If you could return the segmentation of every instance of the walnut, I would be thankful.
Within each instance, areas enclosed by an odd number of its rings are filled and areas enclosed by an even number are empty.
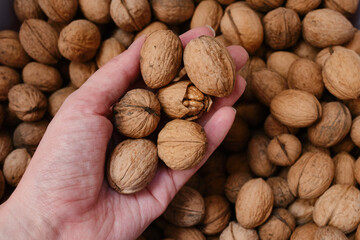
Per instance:
[[[31,159],[31,158],[30,154],[26,151],[27,150],[22,148],[20,149],[16,149],[11,152],[6,158],[4,162],[3,171],[5,179],[8,184],[14,187],[16,187],[20,181]]]
[[[139,191],[146,187],[151,182],[155,175],[158,163],[157,150],[156,145],[149,140],[143,139],[136,139],[134,140],[126,140],[117,145],[113,151],[107,166],[107,178],[110,186],[119,193],[126,194],[131,194]]]
[[[360,191],[355,187],[351,185],[346,185],[336,184],[331,187],[316,201],[313,213],[313,219],[315,223],[319,226],[331,226],[336,227],[346,234],[351,232],[356,229],[359,224],[360,220],[360,215],[358,214],[360,210]]]
[[[226,39],[235,45],[240,45],[244,47],[249,53],[254,53],[261,45],[263,41],[264,36],[263,31],[263,26],[259,17],[256,12],[251,9],[247,7],[236,7],[232,8],[228,8],[225,12],[220,24],[221,30]]]
[[[191,40],[187,45],[184,51],[184,65],[189,78],[200,91],[211,96],[222,97],[229,96],[233,91],[235,83],[235,66],[232,58],[227,49],[213,37],[205,36],[201,36],[201,37]],[[210,54],[209,48],[213,49]]]
[[[345,47],[354,51],[359,54],[360,54],[360,43],[359,45],[360,39],[360,30],[357,30],[354,35],[353,39],[347,44],[346,43]]]
[[[319,197],[323,193],[328,189],[332,182],[334,175],[334,165],[333,161],[329,155],[322,153],[310,153],[304,153],[290,169],[287,178],[290,189],[294,196],[298,196],[302,199],[310,199]]]
[[[303,40],[300,40],[297,45],[293,48],[293,52],[297,55],[302,58],[305,58],[310,60],[315,61],[317,54],[321,50],[313,46],[307,42]]]
[[[342,14],[336,11],[330,9],[324,8],[325,9],[320,9],[309,12],[305,17],[303,21],[303,38],[311,44],[316,47],[325,48],[334,45],[341,45],[350,41],[353,37],[356,30],[353,26],[351,22],[345,18]]]
[[[50,116],[54,117],[55,115],[59,110],[61,106],[68,96],[76,90],[74,87],[70,86],[68,87],[62,88],[50,95],[49,100],[48,113],[49,111]]]
[[[350,152],[354,149],[355,145],[352,140],[351,141],[350,135],[347,135],[342,141],[335,145],[331,148],[332,152],[335,154],[342,152]]]
[[[13,142],[15,147],[18,148],[25,148],[27,149],[29,153],[34,153],[47,128],[49,121],[45,120],[41,120],[43,121],[35,122],[24,122],[18,125],[15,130],[13,134]]]
[[[92,61],[83,63],[77,62],[71,62],[69,66],[69,73],[71,82],[74,87],[78,88],[82,86],[90,77],[90,76],[96,72],[97,68],[96,63]]]
[[[345,152],[342,152],[338,154],[333,158],[334,161],[335,169],[334,184],[343,184],[354,185],[356,184],[354,167],[355,165],[355,160],[350,154]]]
[[[174,34],[171,30],[160,30],[153,33],[147,37],[141,49],[140,56],[140,65],[141,73],[146,84],[148,86],[151,88],[159,88],[167,85],[173,80],[180,70],[183,51],[182,45],[181,41],[178,36]]]
[[[114,116],[114,123],[117,130],[122,134],[128,137],[135,138],[142,138],[147,136],[153,132],[157,127],[160,120],[160,104],[158,100],[155,95],[151,92],[147,90],[141,89],[135,89],[128,92],[115,104],[113,108]]]
[[[324,3],[326,8],[329,8],[337,11],[347,16],[349,16],[356,13],[357,9],[358,9],[359,1],[357,0],[325,0]]]
[[[224,188],[225,194],[227,198],[231,203],[235,203],[238,193],[244,184],[252,178],[250,174],[251,173],[243,172],[238,172],[231,174],[226,180]]]
[[[316,230],[313,240],[322,240],[324,239],[329,240],[348,240],[348,239],[345,234],[338,229],[337,228],[328,226],[329,227],[321,227]]]
[[[1,130],[0,133],[0,165],[2,165],[3,164],[5,159],[10,152],[11,152],[13,148],[12,141],[12,137],[10,133],[6,130]]]
[[[14,112],[18,118],[24,121],[36,121],[41,119],[44,115],[47,109],[47,100],[44,94],[39,90],[33,86],[28,84],[18,84],[11,88],[8,94],[9,102],[9,106],[10,110]]]
[[[157,95],[161,105],[162,109],[165,113],[165,114],[171,118],[181,118],[189,120],[192,120],[200,118],[204,112],[208,112],[211,108],[212,102],[210,96],[205,95],[198,89],[189,81],[180,81],[173,84],[160,89]]]
[[[299,15],[304,15],[316,8],[321,4],[322,0],[300,0],[302,1],[296,0],[287,0],[286,3],[286,8],[292,9],[296,11]]]
[[[347,48],[345,48],[341,46],[333,46],[325,48],[318,52],[318,53],[315,60],[317,64],[318,63],[323,68],[327,60],[333,53],[337,51],[341,51]]]
[[[270,114],[266,119],[264,125],[264,130],[267,136],[271,138],[273,138],[279,135],[288,133],[291,134],[296,134],[298,129],[289,127],[279,122],[274,116]]]
[[[4,101],[8,100],[8,93],[11,88],[17,84],[21,83],[20,82],[20,76],[18,72],[11,68],[6,66],[0,66],[0,101]]]
[[[267,12],[273,9],[280,7],[284,2],[284,0],[250,0],[246,0],[246,2],[249,6],[255,10],[263,12]]]
[[[176,195],[167,208],[163,215],[165,219],[175,225],[182,227],[189,227],[193,226],[197,224],[201,221],[204,216],[205,212],[205,205],[204,198],[196,190],[186,186],[184,186]]]
[[[4,31],[0,31],[0,63],[10,67],[18,68],[22,68],[23,67],[30,61],[30,57],[28,55],[25,51],[19,40],[19,36],[17,32],[8,30],[2,30]]]
[[[359,116],[357,117],[353,120],[351,131],[350,134],[352,140],[356,146],[360,147],[360,116]]]
[[[305,240],[314,239],[315,233],[318,228],[319,227],[315,224],[313,223],[310,223],[303,225],[296,228],[291,236],[290,240]]]
[[[24,83],[30,84],[34,86],[40,90],[46,92],[53,92],[60,88],[62,85],[63,81],[59,71],[55,68],[41,63],[33,62],[31,62],[25,66],[22,72],[22,76]]]
[[[308,223],[312,221],[313,217],[313,212],[315,203],[317,199],[297,199],[296,201],[291,204],[288,208],[289,212],[295,217],[297,225],[307,224]]]
[[[230,205],[227,200],[223,197],[219,195],[213,195],[211,196],[205,197],[205,215],[203,219],[200,223],[199,228],[200,231],[207,235],[213,235],[221,232],[225,229],[228,224],[230,220],[231,213],[230,209]]]
[[[236,115],[235,119],[232,126],[224,140],[222,145],[224,149],[225,149],[231,152],[237,152],[243,150],[246,146],[250,137],[250,132],[248,124],[238,115]]]
[[[283,77],[284,77],[286,80],[288,76],[288,72],[292,63],[298,59],[300,57],[293,53],[285,51],[277,51],[272,53],[271,53],[267,60],[267,67],[277,72]]]
[[[59,1],[57,0],[38,0],[38,3],[46,15],[51,19],[56,22],[70,22],[75,16],[77,11],[78,5],[78,1],[76,0]]]
[[[152,33],[159,30],[168,30],[168,26],[161,22],[156,21],[154,22],[153,22],[144,28],[144,29],[137,33],[134,39],[135,40],[141,36],[145,36],[147,37]]]
[[[237,222],[231,221],[221,234],[219,240],[235,240],[239,239],[254,240],[258,240],[259,238],[257,233],[256,230],[252,229],[248,229],[244,228],[239,224]]]
[[[296,136],[289,134],[282,134],[275,137],[270,142],[267,149],[267,154],[269,161],[275,165],[282,166],[289,166],[293,165],[300,155],[301,153],[302,148],[301,147],[301,143]]]
[[[59,33],[48,23],[42,20],[36,19],[28,19],[23,22],[20,28],[19,35],[20,42],[24,49],[30,57],[41,63],[48,64],[55,64],[60,60],[61,56],[59,51],[58,46]]]
[[[169,122],[165,126],[159,133],[157,142],[158,146],[158,154],[160,159],[164,161],[166,165],[172,169],[181,170],[189,169],[199,164],[203,160],[207,146],[207,140],[205,132],[202,127],[198,124],[194,122],[183,120],[176,119]]]
[[[355,163],[354,166],[354,172],[355,178],[358,184],[360,184],[360,158],[358,158]]]
[[[70,60],[71,61],[84,62],[88,61],[94,57],[100,45],[101,37],[100,32],[97,26],[89,21],[80,19],[72,22],[68,25],[61,31],[58,44],[61,55]]]
[[[111,21],[110,12],[110,6],[111,0],[79,0],[79,5],[82,12],[87,19],[95,23],[102,24],[108,23]]]
[[[280,177],[272,177],[267,179],[267,183],[271,188],[273,192],[274,196],[274,207],[280,207],[285,208],[295,200],[295,198],[291,192],[287,182],[284,178]]]
[[[220,34],[222,35],[218,35],[214,38],[217,40],[223,45],[226,47],[230,46],[231,45],[230,41],[227,40],[224,36],[225,35]]]
[[[177,24],[182,23],[191,18],[193,14],[195,6],[194,5],[193,0],[174,0],[170,1],[164,0],[150,0],[155,17],[161,21],[162,22],[169,24]]]
[[[350,130],[352,122],[350,112],[347,107],[343,104],[339,102],[330,102],[322,104],[322,118],[308,129],[308,138],[314,145],[324,147],[329,147],[333,146],[343,140]],[[323,130],[326,129],[326,131]]]
[[[282,208],[277,208],[279,209],[274,209],[271,216],[270,217],[263,225],[259,227],[259,233],[260,239],[265,240],[277,239],[278,240],[285,240],[289,239],[290,236],[294,230],[296,225],[295,218],[286,209]]]
[[[311,143],[312,142],[307,141],[302,143],[303,147],[302,151],[303,153],[308,152],[319,152],[324,153],[330,156],[330,149],[328,148],[316,146]]]
[[[222,16],[223,16],[223,10],[219,3],[215,1],[202,1],[196,8],[194,12],[193,16],[191,20],[190,27],[191,29],[207,25],[212,27],[215,31],[215,32],[218,30]]]
[[[127,48],[131,45],[134,39],[134,34],[132,33],[127,32],[119,28],[112,32],[111,37],[113,37],[115,38],[122,44]]]
[[[96,57],[96,61],[98,68],[100,68],[105,65],[108,61],[122,53],[124,50],[125,52],[125,48],[116,38],[110,37],[112,38],[107,39],[102,42]]]
[[[30,18],[39,19],[44,19],[45,15],[42,11],[39,5],[37,0],[14,0],[14,10],[18,20],[21,22],[27,19],[32,19]]]
[[[195,240],[206,240],[205,236],[196,228],[193,227],[187,228],[176,227],[171,225],[169,225],[165,228],[164,232],[164,236],[170,238],[169,240],[171,239],[182,240],[190,240],[188,239]]]

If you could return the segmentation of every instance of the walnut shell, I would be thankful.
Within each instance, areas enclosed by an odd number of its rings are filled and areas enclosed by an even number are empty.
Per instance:
[[[6,158],[4,162],[3,171],[6,182],[10,185],[16,187],[20,181],[31,159],[31,157],[27,150],[23,148],[19,149],[16,149],[11,152]]]
[[[358,54],[360,54],[360,30],[357,30],[354,35],[353,39],[347,44],[346,43],[345,47],[354,51]]]
[[[113,20],[117,26],[126,31],[129,32],[139,31],[145,27],[146,25],[150,23],[151,17],[151,11],[149,3],[147,0],[128,1],[118,0],[111,0],[110,9],[110,14]]]
[[[259,101],[265,105],[269,106],[273,98],[281,92],[288,88],[287,84],[286,79],[281,76],[281,75],[274,71],[269,69],[264,68],[262,69],[258,69],[252,72],[250,82],[252,91]]]
[[[267,153],[267,148],[270,141],[265,135],[261,134],[257,134],[253,136],[248,144],[247,156],[250,168],[253,173],[258,176],[263,177],[268,177],[275,172],[276,168],[276,166],[271,163],[268,158]]]
[[[263,12],[267,12],[273,9],[280,7],[286,1],[284,0],[246,0],[246,2],[249,6],[255,10]]]
[[[38,0],[38,4],[39,4],[41,8],[48,17],[50,19],[51,19],[56,22],[70,22],[75,16],[77,11],[78,5],[78,1],[76,0],[59,1],[57,0]]]
[[[308,138],[314,145],[324,147],[330,147],[335,145],[345,138],[345,136],[349,133],[352,123],[350,111],[348,109],[345,105],[339,102],[330,102],[322,104],[322,116],[320,120],[310,127],[308,129]],[[323,130],[326,129],[326,131]]]
[[[118,41],[114,38],[113,37],[108,39],[107,39],[101,43],[99,50],[96,57],[96,61],[98,68],[100,68],[113,58],[117,56],[123,52],[124,50],[125,52],[125,47]]]
[[[323,68],[325,64],[328,59],[334,52],[344,50],[342,49],[347,49],[341,46],[332,46],[330,47],[325,48],[318,52],[318,53],[315,60],[317,64],[318,63]]]
[[[221,232],[225,229],[228,224],[230,220],[231,215],[230,206],[229,202],[223,197],[219,195],[214,195],[205,197],[205,214],[203,219],[200,223],[199,228],[200,231],[207,235],[213,235]]]
[[[358,117],[356,117],[353,121],[350,134],[352,140],[356,146],[360,147],[360,116]]]
[[[51,92],[55,91],[60,88],[63,82],[62,78],[59,71],[55,68],[47,65],[35,62],[31,62],[25,66],[22,72],[22,76],[24,83],[30,84],[34,86],[40,90],[46,92]]]
[[[196,228],[192,227],[188,228],[183,228],[170,225],[169,225],[165,228],[164,232],[164,236],[172,239],[181,240],[190,240],[188,239],[197,240],[206,240],[205,236]]]
[[[95,23],[102,24],[108,23],[111,21],[110,12],[110,6],[111,0],[79,0],[79,6],[82,12],[87,19]]]
[[[251,179],[252,179],[250,173],[244,172],[238,172],[231,174],[227,179],[224,186],[224,188],[225,194],[227,198],[231,203],[235,203],[238,193],[244,184]]]
[[[231,221],[221,234],[219,240],[235,240],[239,239],[254,240],[259,240],[259,237],[255,229],[248,229],[244,228],[239,224],[237,222]]]
[[[115,30],[114,30],[110,37],[113,37],[117,39],[117,40],[127,48],[131,45],[134,39],[134,34],[132,33],[127,32],[119,28]]]
[[[294,230],[296,225],[295,218],[286,209],[282,208],[277,208],[279,209],[274,209],[270,218],[263,225],[259,227],[259,233],[260,239],[265,240],[270,240],[274,239],[281,240],[288,240],[290,236]]]
[[[345,233],[349,233],[356,229],[359,224],[360,220],[360,214],[358,214],[360,210],[360,191],[356,187],[349,185],[343,185],[337,184],[328,189],[316,202],[314,209],[313,216],[314,222],[319,226],[327,226],[325,225],[336,227]]]
[[[313,153],[309,152],[303,154],[297,161],[289,170],[287,179],[291,191],[294,196],[298,196],[302,199],[310,199],[319,197],[323,193],[328,189],[332,182],[334,175],[334,165],[333,161],[329,155],[322,153]]]
[[[212,27],[215,31],[215,33],[218,29],[223,15],[223,10],[219,3],[215,1],[202,1],[196,8],[194,12],[193,16],[191,20],[190,27],[192,29],[198,27],[205,26],[207,25]]]
[[[329,240],[348,240],[348,239],[345,234],[338,229],[334,227],[326,226],[328,227],[321,227],[316,230],[313,240],[322,240],[324,239]]]
[[[288,72],[293,62],[300,58],[300,57],[293,53],[284,51],[276,51],[278,52],[274,52],[268,57],[267,62],[267,67],[277,72],[283,77],[284,77],[286,80],[288,76]]]
[[[270,105],[270,110],[272,115],[278,120],[282,123],[290,127],[298,128],[311,126],[316,120],[322,116],[322,108],[319,102],[315,96],[305,91],[289,89],[283,91],[274,97]]]
[[[160,120],[160,104],[156,96],[151,92],[147,90],[141,89],[135,89],[128,92],[115,104],[113,108],[114,116],[114,123],[117,130],[122,134],[128,137],[135,138],[142,138],[147,136],[153,132],[157,127]]]
[[[137,33],[134,39],[135,40],[141,36],[143,36],[143,35],[147,37],[154,32],[158,31],[159,30],[168,30],[168,26],[161,22],[156,21],[154,22],[153,22],[144,28],[144,29]]]
[[[303,153],[308,152],[319,152],[324,153],[330,156],[330,149],[328,148],[316,146],[311,143],[312,142],[307,141],[305,142],[303,142],[303,150],[302,148]]]
[[[325,86],[329,91],[333,95],[342,100],[355,99],[359,98],[360,94],[360,76],[358,73],[360,70],[360,58],[358,54],[351,50],[345,49],[340,49],[333,52],[330,56],[326,61],[322,73]]]
[[[244,47],[249,53],[254,53],[261,45],[263,41],[264,36],[263,31],[263,26],[259,17],[256,12],[249,8],[245,7],[237,7],[233,8],[228,8],[225,12],[220,24],[221,30],[226,39],[234,45],[240,45]]]
[[[159,88],[167,85],[173,80],[180,70],[183,51],[181,41],[178,36],[174,34],[171,30],[160,30],[153,33],[147,37],[141,49],[140,56],[140,65],[141,73],[146,84],[148,86],[151,88]]]
[[[13,141],[15,148],[25,148],[27,149],[29,153],[34,153],[44,134],[46,130],[49,123],[49,121],[45,120],[41,120],[43,121],[35,122],[24,122],[18,125],[15,130],[13,134]]]
[[[155,17],[158,19],[162,22],[169,24],[177,24],[182,23],[191,18],[193,14],[195,7],[193,1],[194,0],[174,0],[170,1],[164,0],[150,0],[151,4]]]
[[[291,192],[287,182],[284,178],[280,177],[272,177],[267,179],[267,183],[271,188],[273,192],[274,196],[274,207],[280,207],[285,208],[291,203],[295,200],[295,198]]]
[[[299,15],[304,15],[316,8],[321,4],[322,0],[300,0],[302,1],[296,0],[287,0],[286,3],[286,8],[292,9],[296,11]]]
[[[23,22],[20,28],[19,35],[20,41],[24,49],[30,57],[41,63],[48,64],[55,64],[60,60],[61,56],[58,47],[58,43],[59,35],[57,31],[49,24],[43,20],[35,19],[28,19]]]
[[[227,40],[224,36],[225,35],[220,34],[222,35],[218,35],[214,38],[217,40],[223,45],[226,47],[230,46],[231,45],[230,41]]]
[[[4,66],[0,66],[0,101],[4,101],[8,100],[8,93],[11,88],[17,84],[21,83],[20,82],[20,74],[12,68]]]
[[[218,0],[216,1],[223,5],[228,5],[234,2],[236,0]],[[203,0],[199,0],[201,1]]]
[[[301,30],[301,23],[300,19],[298,15],[294,10],[280,7],[267,13],[263,19],[265,37],[265,41],[271,48],[276,49],[285,49],[294,46],[298,40],[300,36]]]
[[[186,186],[184,186],[176,195],[167,208],[163,215],[166,220],[177,226],[184,227],[189,227],[193,226],[197,224],[201,221],[204,216],[205,212],[205,205],[204,198],[196,190]]]
[[[48,113],[49,111],[50,116],[54,117],[55,115],[59,110],[61,106],[68,96],[76,90],[74,87],[70,86],[68,87],[62,88],[50,95],[49,100]]]
[[[264,125],[264,130],[267,136],[271,138],[273,138],[279,135],[288,133],[290,134],[294,134],[298,131],[297,130],[296,128],[292,128],[282,124],[275,118],[270,114],[266,119]]]
[[[19,40],[19,36],[17,32],[8,30],[2,30],[4,31],[0,31],[0,63],[10,67],[18,68],[22,68],[23,67],[30,61],[30,57],[28,55],[25,51]]]
[[[12,141],[12,137],[10,133],[6,130],[1,130],[0,133],[0,165],[2,165],[3,164],[5,159],[10,152],[11,152],[13,148]]]
[[[250,137],[250,132],[248,124],[238,115],[236,115],[232,126],[225,138],[222,145],[225,150],[232,152],[238,152],[244,149],[245,149],[246,146]]]
[[[202,127],[198,124],[187,120],[182,120],[176,119],[167,123],[164,128],[160,131],[157,142],[158,146],[158,154],[161,160],[163,160],[168,167],[172,169],[178,170],[182,170],[189,169],[199,164],[203,160],[207,146],[207,140],[205,132]]]
[[[74,87],[78,88],[82,86],[90,77],[90,76],[96,72],[97,68],[96,63],[92,61],[88,62],[81,63],[79,62],[71,62],[69,66],[69,73],[71,82]]]
[[[342,141],[335,145],[331,148],[333,153],[336,154],[342,152],[350,152],[354,149],[355,145],[351,139],[350,135],[347,135]]]
[[[200,118],[204,112],[208,112],[211,108],[212,102],[210,96],[205,95],[198,90],[190,81],[186,80],[184,81],[180,81],[160,89],[157,95],[163,111],[165,112],[165,114],[171,118],[184,118],[182,119],[192,120]]]
[[[297,45],[293,48],[293,52],[297,55],[302,58],[305,58],[310,60],[315,61],[317,55],[320,50],[307,42],[303,40],[300,40]]]
[[[356,169],[354,169],[355,167],[355,160],[350,154],[345,152],[342,152],[338,154],[333,158],[334,161],[335,169],[334,184],[339,184],[356,185],[355,174]]]
[[[309,12],[305,17],[303,21],[303,38],[311,44],[316,47],[324,48],[333,45],[341,45],[350,41],[353,37],[356,30],[353,26],[351,22],[345,18],[342,14],[336,11],[329,9],[323,8],[325,9],[320,9]]]
[[[184,51],[184,65],[189,78],[200,91],[211,96],[222,97],[229,96],[234,89],[235,81],[235,74],[236,72],[233,60],[231,56],[225,47],[212,37],[206,36],[201,36],[201,37],[191,40],[187,45]],[[213,50],[209,53],[209,48]]]
[[[325,0],[324,3],[326,8],[329,8],[337,11],[345,15],[348,15],[355,14],[358,8],[359,2],[358,0]]]
[[[94,24],[87,20],[75,20],[68,25],[61,31],[58,44],[61,55],[70,60],[71,61],[84,62],[88,61],[94,57],[100,45],[101,37],[98,27]]]
[[[14,10],[17,17],[20,22],[24,21],[24,20],[33,18],[36,19],[44,19],[45,15],[42,11],[39,5],[37,0],[14,0],[13,2],[14,6]]]
[[[139,191],[146,187],[151,182],[155,175],[158,163],[157,150],[155,144],[149,140],[143,139],[136,139],[134,140],[126,140],[117,145],[113,151],[107,166],[107,178],[110,186],[119,193],[126,194],[131,194]]]
[[[18,84],[11,88],[8,94],[9,102],[9,106],[10,110],[14,112],[18,118],[24,121],[36,121],[41,119],[44,115],[47,109],[47,100],[44,94],[39,90],[33,86],[28,84]]]
[[[245,228],[254,228],[261,225],[267,220],[271,213],[273,206],[274,197],[271,189],[269,185],[261,178],[256,178],[258,179],[253,179],[244,184],[239,193],[235,205],[236,217],[240,225]]]
[[[314,95],[319,99],[320,99],[323,94],[324,89],[324,85],[322,75],[322,69],[320,65],[311,60],[302,58],[295,61],[291,66],[288,72],[288,80],[287,82],[290,89],[296,89],[306,91]]]
[[[313,212],[315,203],[317,199],[297,199],[296,201],[291,204],[288,208],[289,212],[295,217],[297,225],[307,224],[308,223],[312,221]]]
[[[275,165],[282,166],[289,166],[293,165],[300,155],[302,150],[301,143],[297,137],[293,135],[289,134],[282,134],[273,138],[270,142],[267,148],[267,154],[269,161]]]
[[[358,226],[355,236],[355,240],[359,240],[360,238],[360,226]]]

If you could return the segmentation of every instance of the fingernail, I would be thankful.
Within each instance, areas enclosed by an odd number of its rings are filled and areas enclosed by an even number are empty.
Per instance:
[[[237,114],[237,110],[233,107],[231,108],[234,110],[235,116]]]
[[[215,31],[210,25],[206,25],[206,27],[208,27],[213,33],[213,37],[217,36],[216,35],[216,32]]]

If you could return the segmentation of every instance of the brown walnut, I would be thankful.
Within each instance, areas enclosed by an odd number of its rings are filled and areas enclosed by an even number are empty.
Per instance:
[[[334,160],[335,169],[334,184],[341,184],[354,185],[356,184],[355,173],[357,169],[355,169],[355,160],[350,154],[345,152],[342,152],[334,156],[333,160]]]
[[[205,26],[207,25],[212,27],[215,31],[215,32],[218,30],[222,16],[223,16],[223,10],[219,3],[215,1],[209,0],[211,1],[202,1],[196,8],[194,12],[193,16],[191,20],[190,27],[192,29],[198,27]]]
[[[104,40],[101,44],[98,52],[96,57],[96,61],[98,68],[100,68],[113,58],[117,56],[123,52],[124,50],[125,52],[125,48],[116,38],[112,37],[111,38]]]
[[[122,44],[127,48],[131,45],[134,39],[134,34],[132,33],[127,32],[119,28],[118,28],[112,32],[111,37],[113,37],[115,38]]]
[[[335,227],[328,226],[326,227],[321,227],[316,230],[315,234],[313,239],[316,240],[325,240],[323,239],[330,240],[348,240],[348,239],[345,234]]]
[[[322,0],[300,0],[302,1],[296,0],[287,0],[286,3],[286,8],[292,9],[298,13],[300,15],[304,15],[316,8],[321,4]]]
[[[31,159],[31,157],[27,150],[23,148],[19,149],[16,149],[11,152],[6,158],[4,162],[3,171],[6,182],[10,185],[14,187],[16,187],[20,181]]]
[[[282,166],[289,166],[293,165],[300,155],[302,150],[301,143],[297,137],[293,135],[289,134],[282,134],[273,138],[270,142],[267,148],[267,154],[269,161],[275,165]]]
[[[78,0],[69,0],[65,1],[53,0],[38,0],[38,3],[46,15],[51,19],[56,22],[70,22],[75,16],[77,11],[78,5]]]
[[[13,148],[12,139],[12,135],[6,130],[1,130],[0,133],[0,165],[2,165],[3,164],[5,159],[10,152],[11,152]]]
[[[144,29],[137,33],[134,39],[135,40],[141,36],[145,36],[147,37],[154,32],[158,31],[159,30],[168,30],[168,26],[161,22],[156,21],[154,22],[153,22],[144,28]]]
[[[326,8],[329,8],[337,11],[345,15],[346,16],[348,16],[352,14],[355,14],[358,8],[359,2],[358,0],[325,0],[324,3]]]
[[[0,63],[10,67],[19,68],[21,68],[25,66],[30,60],[30,58],[24,49],[20,42],[18,33],[14,31],[8,30],[2,30],[4,31],[0,31]]]
[[[271,53],[267,60],[267,67],[277,72],[283,77],[287,80],[289,70],[293,62],[300,58],[299,57],[299,56],[291,52],[283,51],[278,51]]]
[[[315,233],[318,228],[319,227],[315,224],[313,223],[309,223],[304,225],[299,226],[296,228],[291,236],[290,240],[305,240],[314,239]]]
[[[150,0],[151,4],[155,17],[161,21],[162,22],[169,24],[177,24],[182,23],[191,18],[193,14],[195,7],[193,0],[174,0],[170,1],[166,0]]]
[[[32,19],[30,18],[39,19],[44,19],[45,15],[41,9],[39,5],[37,0],[14,0],[14,10],[18,20],[21,22],[27,19]]]
[[[297,199],[296,201],[291,204],[288,208],[289,212],[295,217],[297,225],[301,225],[306,224],[312,221],[313,217],[313,212],[315,203],[317,199]]]
[[[280,7],[284,2],[284,0],[246,0],[246,2],[252,9],[263,12],[267,12],[273,9]]]
[[[293,48],[293,52],[297,55],[302,58],[308,59],[314,61],[315,61],[317,54],[321,50],[313,46],[307,42],[303,40],[300,40],[297,45]]]
[[[273,138],[279,135],[283,134],[287,134],[287,133],[291,134],[295,134],[297,131],[297,129],[296,128],[292,128],[282,124],[275,118],[270,114],[266,119],[264,125],[264,130],[267,136],[271,138]]]
[[[6,66],[0,66],[0,101],[4,101],[8,100],[8,93],[11,88],[17,84],[21,83],[20,82],[20,75],[18,72],[11,68]]]
[[[236,172],[229,176],[226,181],[224,187],[224,191],[227,198],[231,203],[235,203],[238,193],[244,184],[252,178],[250,174],[251,173],[243,172]]]
[[[61,106],[68,96],[76,90],[74,87],[70,86],[68,87],[62,88],[51,94],[48,100],[49,101],[48,112],[49,112],[50,116],[54,117],[56,113],[57,113]]]
[[[352,140],[357,147],[360,147],[360,116],[357,116],[353,121],[350,134]]]
[[[205,236],[196,228],[195,227],[185,228],[169,225],[165,227],[164,232],[164,236],[172,239],[181,240],[190,240],[188,239],[197,240],[206,240]]]
[[[357,30],[354,35],[353,39],[347,44],[346,43],[345,47],[354,51],[359,54],[360,54],[360,30]]]
[[[76,62],[71,62],[69,66],[69,73],[71,82],[74,87],[78,88],[89,79],[92,74],[94,74],[97,69],[96,63],[92,61],[88,62],[83,62],[85,63]]]
[[[110,12],[110,6],[111,0],[79,0],[79,6],[82,12],[87,19],[95,23],[102,24],[108,23],[111,21]]]
[[[280,177],[272,177],[267,179],[267,183],[271,188],[273,192],[274,196],[274,207],[278,207],[285,208],[295,200],[295,198],[291,192],[289,186],[287,182],[284,178]]]
[[[253,240],[257,240],[260,238],[259,237],[255,229],[248,229],[244,228],[239,224],[237,222],[231,221],[221,234],[219,238],[219,240],[236,240],[240,239]]]

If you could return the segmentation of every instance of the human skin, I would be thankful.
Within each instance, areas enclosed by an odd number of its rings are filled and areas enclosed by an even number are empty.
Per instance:
[[[113,131],[111,120],[111,107],[126,91],[130,84],[140,78],[139,55],[145,36],[135,41],[129,49],[113,59],[96,73],[80,88],[68,97],[50,124],[21,181],[9,199],[0,206],[0,239],[136,239],[152,221],[162,214],[173,197],[186,182],[204,163],[225,137],[234,120],[235,112],[231,106],[235,103],[244,91],[246,83],[240,76],[237,77],[233,93],[227,98],[215,99],[213,107],[199,122],[204,128],[208,138],[208,146],[205,158],[200,165],[190,170],[180,171],[170,170],[161,164],[153,180],[143,191],[130,195],[122,195],[110,188],[104,177],[104,171],[106,151]],[[248,57],[245,50],[237,45],[228,47],[238,70],[244,65]],[[213,35],[212,29],[201,27],[192,30],[180,36],[184,46],[192,39],[202,35]]]

